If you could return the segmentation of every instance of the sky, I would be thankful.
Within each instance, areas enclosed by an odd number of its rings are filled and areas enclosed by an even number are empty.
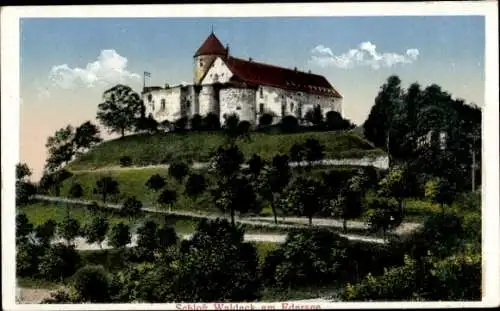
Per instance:
[[[76,126],[88,120],[97,123],[95,117],[102,94],[106,89],[118,83],[128,84],[138,92],[142,89],[144,71],[150,72],[152,76],[145,81],[148,86],[191,82],[193,78],[193,55],[212,30],[224,45],[228,44],[232,56],[244,58],[252,57],[256,61],[322,74],[344,97],[343,115],[359,125],[366,119],[380,87],[391,74],[399,75],[405,88],[414,81],[424,86],[436,83],[454,96],[482,106],[484,102],[485,21],[483,16],[376,16],[355,17],[169,18],[23,18],[20,22],[20,127],[20,161],[28,164],[34,172],[33,179],[37,180],[41,174],[46,156],[45,144],[48,137],[58,129],[68,124]],[[103,138],[111,137],[103,130]]]

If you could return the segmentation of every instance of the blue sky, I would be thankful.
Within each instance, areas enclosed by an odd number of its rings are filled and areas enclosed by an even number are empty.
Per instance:
[[[435,82],[456,96],[481,105],[484,101],[484,16],[468,16],[420,17],[416,16],[376,17],[356,17],[232,18],[117,18],[21,19],[21,159],[38,150],[45,156],[43,146],[48,135],[68,123],[78,124],[86,120],[94,120],[97,106],[103,91],[113,83],[120,81],[129,84],[140,92],[142,71],[152,72],[151,84],[158,85],[192,81],[193,67],[193,54],[209,34],[212,27],[223,44],[229,44],[232,56],[246,58],[250,56],[257,61],[315,72],[324,75],[344,97],[344,115],[360,125],[366,118],[381,85],[391,73],[399,75],[405,86],[416,81],[425,86]],[[362,61],[355,61],[361,53],[364,57]]]

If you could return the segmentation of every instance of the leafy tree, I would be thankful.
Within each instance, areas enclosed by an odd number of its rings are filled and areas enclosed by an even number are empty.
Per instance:
[[[91,223],[86,226],[84,230],[86,237],[87,243],[98,243],[102,250],[102,242],[104,241],[109,228],[109,222],[107,218],[101,215],[97,215],[93,217]]]
[[[74,198],[81,198],[83,195],[83,188],[81,185],[81,184],[73,182],[71,185],[68,192],[69,197]]]
[[[19,181],[24,181],[26,178],[31,176],[32,174],[31,170],[30,169],[26,163],[18,163],[16,166],[16,180]]]
[[[54,238],[56,231],[57,227],[57,223],[52,219],[50,219],[45,222],[35,227],[35,235],[42,245],[46,246],[50,245],[51,240]]]
[[[221,127],[219,116],[217,114],[210,112],[212,113],[208,113],[203,119],[202,125],[205,130],[219,130]]]
[[[134,217],[138,215],[143,207],[143,206],[142,202],[138,200],[135,196],[131,196],[133,197],[128,197],[124,202],[122,206],[121,210],[123,214],[128,216],[129,217]]]
[[[151,176],[146,183],[145,186],[154,191],[157,191],[164,187],[166,184],[165,179],[161,176],[159,174],[155,174]]]
[[[175,202],[176,202],[177,198],[177,193],[173,190],[168,189],[164,189],[159,196],[157,200],[158,204],[159,204],[162,206],[168,206],[170,209]]]
[[[306,121],[307,121],[317,126],[319,126],[322,124],[323,120],[323,115],[321,107],[318,105],[306,112],[305,117]]]
[[[330,200],[330,204],[331,212],[333,217],[338,217],[343,219],[343,229],[344,233],[347,233],[347,222],[348,220],[357,218],[361,216],[363,212],[363,197],[364,195],[363,190],[360,184],[360,178],[357,176],[351,178],[336,199]]]
[[[312,226],[312,218],[323,211],[325,207],[325,203],[323,198],[324,188],[321,183],[313,179],[301,177],[298,177],[293,183],[288,193],[288,209],[293,211],[299,215],[308,217],[310,226]]]
[[[250,173],[256,178],[258,177],[264,167],[264,162],[260,156],[254,153],[250,159],[247,163],[249,168]]]
[[[127,225],[123,223],[119,223],[112,227],[110,231],[108,241],[109,239],[109,245],[115,248],[122,248],[124,247],[131,242],[131,236],[130,227]]]
[[[147,259],[151,259],[154,253],[158,248],[158,243],[157,226],[156,222],[152,221],[153,220],[148,220],[143,223],[137,230],[137,247],[142,255]]]
[[[239,121],[239,117],[238,115],[233,113],[234,114],[226,115],[224,116],[225,120],[223,128],[224,128],[224,132],[225,132],[230,141],[230,142],[236,139],[240,136],[240,133],[238,127]]]
[[[304,145],[305,144],[297,143],[296,143],[291,147],[290,152],[290,157],[291,161],[296,162],[299,168],[300,167],[301,167],[302,162],[306,161],[307,151]]]
[[[443,214],[445,210],[445,205],[449,205],[453,202],[456,195],[455,189],[453,189],[453,185],[449,183],[445,180],[437,178],[439,179],[432,179],[428,181],[425,185],[425,196],[433,202],[440,204]]]
[[[183,179],[189,174],[189,168],[187,164],[186,163],[178,162],[180,163],[175,163],[171,164],[168,170],[169,175],[176,179],[179,183],[182,183]]]
[[[298,131],[299,127],[297,118],[296,118],[293,116],[286,116],[284,117],[283,117],[280,124],[280,128],[283,133],[294,133]]]
[[[379,183],[379,195],[385,197],[392,197],[396,199],[398,203],[400,213],[403,214],[404,199],[411,194],[411,182],[408,171],[402,168],[391,168],[387,174]]]
[[[248,121],[242,121],[238,123],[237,129],[238,137],[240,137],[250,140],[250,133],[252,128],[252,124]]]
[[[259,193],[270,203],[274,218],[275,223],[277,223],[277,210],[279,198],[286,186],[288,185],[291,175],[288,156],[284,155],[277,155],[273,157],[271,166],[265,169],[259,177]]]
[[[338,130],[347,130],[352,129],[356,126],[353,124],[348,120],[343,118],[339,112],[335,111],[330,111],[326,113],[326,117],[324,122],[325,124],[326,129],[335,131]]]
[[[72,159],[75,153],[74,143],[75,131],[71,125],[67,125],[67,126],[56,131],[54,135],[48,138],[45,146],[48,150],[48,156],[46,160],[45,169],[48,173],[52,173],[60,169]]]
[[[76,237],[80,235],[80,224],[77,219],[70,217],[66,217],[62,222],[58,224],[57,231],[58,235],[66,240],[66,244],[69,245],[73,242]]]
[[[99,303],[110,302],[110,291],[109,293],[110,280],[104,268],[101,266],[88,265],[81,268],[74,274],[74,287],[78,295],[82,300],[84,302],[88,302]]]
[[[261,284],[258,275],[258,259],[255,247],[251,244],[243,242],[243,232],[240,228],[232,226],[225,220],[206,221],[202,220],[190,241],[186,242],[189,244],[181,254],[180,261],[184,264],[178,265],[168,289],[164,290],[173,294],[172,300],[179,301],[192,301],[196,302],[209,301],[254,301],[260,297]]]
[[[150,113],[148,116],[140,119],[138,123],[138,129],[146,131],[151,134],[158,132],[160,125],[154,118]]]
[[[119,84],[103,92],[103,102],[98,105],[97,118],[102,125],[108,129],[110,133],[119,133],[123,139],[125,132],[128,131],[133,130],[136,125],[138,120],[142,117],[143,104],[139,95],[128,86]]]
[[[32,196],[36,194],[36,188],[32,183],[19,180],[17,181],[16,182],[16,205],[19,206],[25,205],[29,203],[32,197]]]
[[[393,125],[393,122],[397,108],[401,105],[403,95],[403,91],[401,87],[401,80],[396,76],[390,76],[385,84],[381,88],[375,100],[375,103],[371,110],[367,119],[364,124],[364,134],[367,139],[374,143],[375,147],[380,147],[387,148],[388,134]]]
[[[38,264],[43,253],[45,245],[37,245],[26,240],[22,241],[18,241],[16,245],[16,277],[32,277],[38,274]]]
[[[75,129],[75,133],[73,138],[73,142],[77,151],[82,151],[87,150],[94,146],[102,141],[100,137],[100,132],[98,127],[89,121],[88,120]]]
[[[230,213],[231,222],[234,226],[235,223],[235,212],[237,211],[241,214],[251,211],[255,211],[257,207],[257,197],[250,181],[244,176],[235,176],[226,181],[223,180],[218,182],[216,187],[212,192],[216,206],[222,211]]]
[[[173,227],[166,225],[162,226],[164,227],[158,228],[157,232],[158,244],[159,248],[164,250],[169,247],[173,245],[176,245],[178,241],[178,237]]]
[[[322,160],[324,157],[324,152],[325,148],[317,139],[311,138],[307,138],[304,144],[304,148],[306,152],[306,160],[309,162]]]
[[[106,198],[110,195],[115,195],[119,193],[119,190],[118,183],[116,180],[109,176],[105,176],[100,178],[100,179],[96,181],[96,185],[94,189],[94,193],[99,194],[100,194],[103,202],[106,203]]]
[[[188,120],[187,117],[182,117],[175,121],[174,126],[176,132],[182,132],[186,130],[188,124]]]
[[[28,236],[33,230],[33,224],[30,223],[25,213],[18,213],[16,216],[16,240],[18,241],[23,240],[27,240]]]
[[[377,197],[372,199],[368,202],[368,218],[369,226],[375,231],[381,230],[386,238],[386,231],[394,229],[400,225],[402,221],[401,214],[399,210],[398,206],[394,200],[389,199],[385,198],[381,198]]]
[[[274,119],[272,115],[268,113],[264,113],[259,119],[259,126],[264,127],[268,126],[272,124],[273,120]]]
[[[213,166],[218,177],[224,179],[229,180],[234,176],[240,171],[240,167],[244,161],[244,156],[237,146],[233,145],[226,148],[222,147],[218,148],[215,155],[212,159]]]
[[[202,129],[202,125],[203,119],[199,114],[194,114],[191,119],[190,124],[191,130],[194,131],[198,131]]]
[[[207,186],[207,184],[204,176],[200,174],[196,173],[193,173],[188,176],[185,187],[185,192],[188,196],[192,197],[196,197],[201,194],[206,190]]]
[[[58,244],[52,245],[41,258],[39,264],[39,270],[41,275],[48,280],[61,281],[62,279],[73,275],[80,265],[81,263],[81,259],[78,253],[73,246],[69,246],[59,243]]]

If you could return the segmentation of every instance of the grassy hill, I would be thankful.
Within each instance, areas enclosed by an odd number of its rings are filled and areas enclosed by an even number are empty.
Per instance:
[[[123,156],[131,157],[133,166],[140,166],[169,163],[179,160],[189,162],[205,162],[209,160],[216,149],[227,141],[224,134],[220,132],[194,132],[189,133],[160,133],[152,135],[144,134],[133,135],[118,139],[107,141],[97,146],[90,151],[80,156],[66,167],[70,170],[92,169],[119,165],[119,159]],[[325,158],[337,159],[342,158],[355,158],[367,156],[376,157],[385,154],[382,150],[374,148],[372,144],[356,133],[350,132],[313,132],[289,134],[271,133],[252,133],[249,139],[241,139],[236,143],[247,159],[254,153],[269,161],[277,153],[288,153],[291,147],[297,142],[301,143],[310,138],[318,139],[325,147]]]

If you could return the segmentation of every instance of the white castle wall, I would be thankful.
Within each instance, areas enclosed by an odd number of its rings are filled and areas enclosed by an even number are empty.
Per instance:
[[[181,87],[174,87],[166,89],[156,90],[143,94],[143,98],[145,106],[145,113],[147,117],[150,113],[158,122],[162,122],[166,120],[172,122],[176,120],[181,117]],[[164,100],[165,106],[162,105],[162,100]]]
[[[209,85],[203,85],[199,95],[199,114],[202,116],[206,116],[209,112],[215,113],[219,115],[220,108],[219,110],[219,104],[215,97],[215,92],[213,86]]]
[[[222,59],[219,57],[217,58],[216,58],[214,62],[206,74],[201,83],[203,85],[217,83],[227,83],[229,80],[233,75]]]
[[[255,106],[255,90],[251,89],[237,88],[228,88],[220,90],[220,121],[223,125],[225,121],[224,115],[236,114],[238,116],[240,121],[248,121],[254,126],[256,121]]]

